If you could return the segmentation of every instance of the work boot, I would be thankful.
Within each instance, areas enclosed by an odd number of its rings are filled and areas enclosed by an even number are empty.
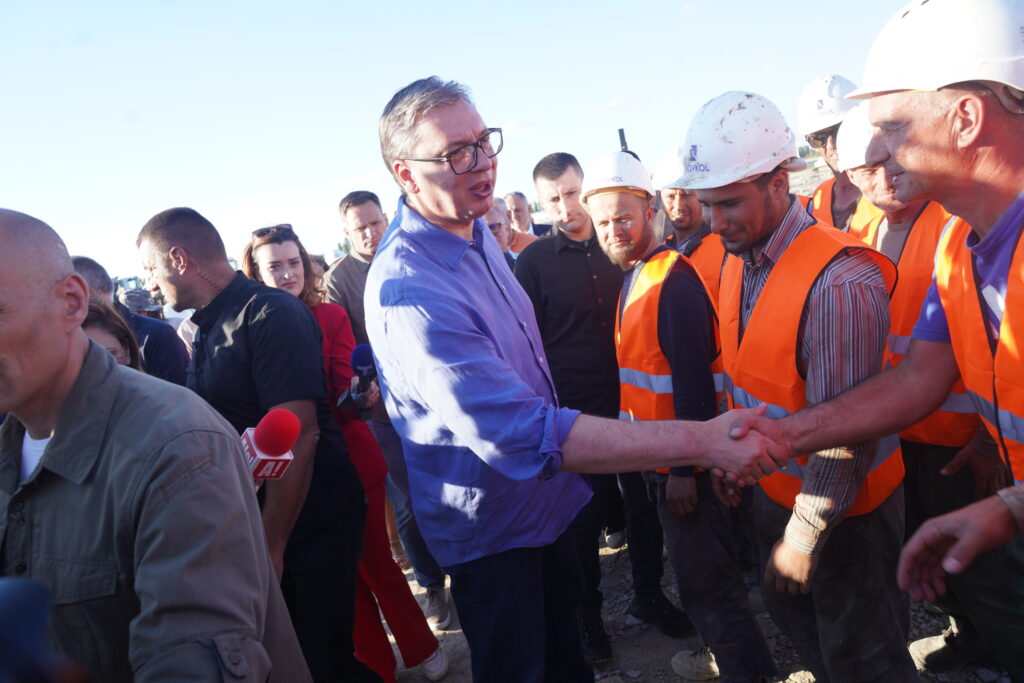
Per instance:
[[[692,634],[695,628],[689,618],[681,611],[671,604],[661,591],[652,593],[635,595],[629,607],[629,614],[640,620],[651,624],[664,634],[671,637],[682,638]]]
[[[714,655],[706,645],[696,650],[683,650],[675,654],[671,660],[671,667],[674,672],[685,679],[693,681],[706,681],[719,679],[719,669]]]
[[[604,628],[600,610],[581,610],[578,615],[578,621],[584,657],[588,664],[594,664],[609,661],[612,656],[612,650]]]
[[[944,629],[942,634],[919,639],[909,644],[909,651],[918,670],[936,673],[945,672],[968,666],[981,666],[998,669],[1000,667],[992,661],[979,641],[966,637],[952,627]]]
[[[430,587],[426,589],[424,612],[428,625],[432,630],[436,631],[443,630],[448,627],[451,621],[451,615],[447,603],[447,598],[444,586],[438,587]]]
[[[421,663],[422,670],[425,677],[430,681],[439,681],[445,677],[448,672],[449,666],[447,658],[443,649],[439,646],[437,650],[429,657]]]

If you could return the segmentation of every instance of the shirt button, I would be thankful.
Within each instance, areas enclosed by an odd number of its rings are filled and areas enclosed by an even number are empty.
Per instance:
[[[24,508],[24,502],[19,501],[19,502],[14,503],[12,507],[15,512],[21,512]]]
[[[237,665],[241,663],[241,656],[237,653],[231,653],[229,656],[229,660],[231,664]]]
[[[538,355],[537,359],[539,363],[543,364],[544,362],[544,358],[539,356]]]
[[[597,279],[597,276],[596,275],[592,275],[592,279]]]
[[[522,327],[527,327],[527,322],[525,321],[521,321],[520,323]]]
[[[20,561],[14,565],[14,570],[16,574],[22,574],[26,572],[27,568],[27,563]]]

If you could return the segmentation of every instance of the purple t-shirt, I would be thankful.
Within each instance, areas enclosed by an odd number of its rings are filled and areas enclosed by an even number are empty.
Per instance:
[[[973,253],[981,286],[982,299],[986,302],[985,313],[994,337],[998,338],[1005,302],[1010,266],[1015,248],[1024,226],[1024,192],[1022,192],[1004,213],[986,236],[980,239],[973,231],[967,235],[966,245]],[[927,293],[912,336],[918,339],[936,342],[950,342],[950,337],[947,318],[939,297],[936,284],[934,279]]]

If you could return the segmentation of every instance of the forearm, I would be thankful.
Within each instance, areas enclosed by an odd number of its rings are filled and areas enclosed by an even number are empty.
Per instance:
[[[1024,531],[1024,486],[1019,485],[1002,489],[996,493],[1002,501],[1010,510],[1017,524],[1018,530]]]
[[[301,433],[292,450],[294,458],[283,477],[276,480],[268,480],[265,484],[266,492],[262,515],[262,519],[269,549],[272,556],[283,554],[288,539],[305,502],[313,476],[315,452],[319,438],[319,428],[304,425]]]
[[[958,375],[950,346],[946,344],[913,340],[910,351],[899,365],[869,378],[831,400],[811,406],[781,420],[791,446],[797,453],[810,453],[842,444],[859,443],[897,432],[919,421],[934,411],[949,393]]]
[[[697,455],[703,452],[699,445],[701,436],[696,429],[701,423],[679,421],[635,422],[580,415],[562,446],[562,470],[591,473],[613,473],[657,469],[663,467],[695,465],[706,465],[705,460]]]

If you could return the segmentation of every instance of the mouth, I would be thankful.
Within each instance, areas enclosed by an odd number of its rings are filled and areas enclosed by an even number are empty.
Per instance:
[[[479,197],[493,197],[493,185],[490,180],[486,180],[469,187],[470,191],[471,192]]]

